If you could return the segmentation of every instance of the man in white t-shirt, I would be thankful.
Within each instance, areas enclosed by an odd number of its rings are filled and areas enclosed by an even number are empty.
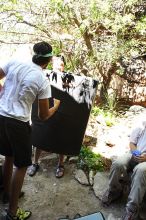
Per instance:
[[[32,58],[32,62],[28,63],[21,62],[14,60],[10,61],[5,65],[0,67],[0,79],[5,77],[5,81],[0,93],[0,154],[5,155],[5,161],[3,167],[3,178],[4,192],[9,198],[9,205],[8,210],[5,217],[6,220],[22,220],[26,219],[31,215],[31,211],[24,211],[18,208],[18,200],[27,168],[31,163],[32,146],[31,141],[31,129],[29,123],[31,112],[32,105],[36,97],[38,97],[39,115],[40,119],[46,120],[50,117],[55,113],[59,106],[60,102],[59,100],[55,100],[54,107],[49,109],[48,97],[51,97],[51,91],[49,83],[46,78],[42,70],[45,69],[52,58],[52,49],[51,45],[45,42],[41,42],[34,45],[33,50],[34,50],[34,54]],[[15,165],[15,169],[13,174],[13,164]]]
[[[109,205],[114,201],[121,197],[123,192],[123,187],[124,185],[127,181],[129,179],[128,176],[131,176],[131,183],[130,192],[128,196],[128,201],[126,205],[126,209],[125,214],[122,218],[122,220],[136,220],[139,214],[139,209],[142,202],[144,198],[144,196],[146,192],[146,121],[143,121],[141,125],[140,125],[132,131],[129,142],[130,152],[116,159],[112,164],[109,177],[109,186],[105,193],[104,194],[102,199],[102,203],[105,205]]]

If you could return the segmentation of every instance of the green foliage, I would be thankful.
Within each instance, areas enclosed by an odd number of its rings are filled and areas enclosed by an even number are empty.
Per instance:
[[[100,82],[107,85],[106,91],[112,78],[111,75],[114,74],[123,75],[123,68],[118,64],[121,57],[131,59],[132,54],[142,54],[145,49],[145,32],[146,28],[145,11],[145,0],[86,0],[42,0],[44,1],[38,0],[5,0],[5,3],[0,3],[0,31],[0,41],[6,43],[34,43],[37,41],[44,40],[48,41],[54,46],[54,54],[63,53],[67,61],[66,69],[71,71],[77,72],[96,77],[96,78],[100,79]]]
[[[47,67],[48,70],[52,70],[52,68],[53,68],[51,63],[49,63]]]
[[[86,171],[91,171],[89,170],[98,171],[103,171],[104,169],[104,164],[102,158],[103,157],[99,154],[96,154],[92,152],[92,150],[88,147],[82,146],[79,156],[78,164],[77,164],[79,168],[80,168]]]
[[[109,94],[105,93],[105,107],[104,105],[105,109],[106,109],[110,111],[111,112],[115,111],[118,103],[116,93],[113,93]]]
[[[114,125],[116,122],[116,118],[114,113],[112,112],[108,112],[108,110],[105,114],[105,121],[106,125],[110,127]]]
[[[13,4],[17,4],[17,0],[10,0]]]
[[[56,44],[54,48],[53,46],[53,55],[60,55],[62,51],[61,52],[61,48],[59,44]]]
[[[91,114],[94,116],[96,116],[103,113],[103,109],[99,108],[101,107],[93,106],[91,110]]]
[[[17,17],[18,22],[19,22],[23,21],[23,17],[20,13],[16,12],[15,15],[16,19]]]
[[[146,16],[143,16],[137,23],[135,29],[136,27],[137,32],[142,33],[140,34],[145,35],[146,33]]]
[[[103,107],[100,107],[94,106],[92,109],[91,113],[95,116],[100,115],[104,120],[107,126],[111,126],[115,124],[116,123],[117,107],[118,103],[115,93],[113,93],[109,95],[106,92],[105,97],[105,103],[101,106]]]
[[[121,74],[121,77],[124,73],[124,69],[122,67],[118,67],[120,68],[115,72],[120,76]]]
[[[106,125],[111,127],[112,126],[116,123],[116,113],[117,115],[116,111],[110,111],[104,108],[106,107],[102,106],[104,107],[100,107],[94,106],[91,111],[91,114],[95,116],[101,116],[103,119]]]

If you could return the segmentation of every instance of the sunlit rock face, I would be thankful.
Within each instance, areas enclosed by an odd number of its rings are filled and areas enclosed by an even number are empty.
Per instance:
[[[145,106],[146,96],[146,63],[144,59],[143,58],[139,58],[137,59],[133,59],[129,61],[122,60],[121,62],[121,66],[122,66],[124,71],[122,75],[121,76],[113,75],[113,77],[110,84],[110,94],[111,92],[111,88],[114,93],[116,91],[118,97],[132,104],[138,104],[144,106]]]

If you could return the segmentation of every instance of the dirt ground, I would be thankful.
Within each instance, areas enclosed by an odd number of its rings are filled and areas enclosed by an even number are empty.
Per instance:
[[[123,202],[116,204],[109,208],[103,208],[101,205],[99,200],[94,194],[92,187],[79,184],[75,179],[74,176],[76,169],[76,164],[74,163],[71,164],[68,162],[65,163],[65,174],[63,178],[57,179],[54,174],[57,162],[57,159],[49,159],[45,156],[41,161],[41,167],[38,173],[34,177],[30,177],[26,174],[25,181],[23,187],[23,191],[25,192],[25,196],[19,200],[19,206],[25,209],[29,209],[33,212],[30,220],[56,220],[68,216],[71,220],[78,213],[84,215],[96,212],[101,211],[107,220],[120,220],[120,217],[123,212]],[[1,203],[0,205],[1,211],[5,208]]]
[[[41,157],[41,161],[40,168],[39,172],[34,177],[30,177],[26,174],[23,189],[24,193],[25,191],[25,196],[19,200],[19,206],[25,209],[32,211],[32,215],[29,220],[58,220],[67,216],[71,219],[78,213],[83,216],[92,213],[100,211],[102,212],[106,220],[121,220],[121,216],[123,215],[127,197],[122,199],[122,200],[114,203],[109,207],[103,207],[99,199],[95,195],[93,190],[91,186],[86,186],[82,185],[74,178],[76,170],[77,170],[76,163],[65,162],[65,174],[63,178],[59,179],[55,178],[55,172],[57,161],[56,154],[43,153]],[[126,123],[123,125],[127,134],[129,132],[127,130],[129,122],[124,119],[122,120]],[[5,207],[0,200],[0,217]],[[94,129],[96,132],[98,126],[93,119],[93,124],[91,124],[91,129],[94,123]],[[109,150],[114,151],[115,155],[119,151],[119,147],[117,152],[114,147],[109,147]],[[144,220],[146,220],[146,203],[143,209],[145,212],[143,212]],[[122,136],[122,139],[120,139],[120,143],[125,143],[124,141],[126,136]],[[107,146],[102,149],[106,152],[107,150]],[[97,136],[92,133],[91,131],[91,136],[93,137]],[[101,135],[99,131],[98,140]],[[134,119],[129,119],[130,123]],[[116,139],[117,135],[112,139]],[[119,125],[122,125],[121,121]],[[1,192],[0,194],[0,198],[1,200]]]

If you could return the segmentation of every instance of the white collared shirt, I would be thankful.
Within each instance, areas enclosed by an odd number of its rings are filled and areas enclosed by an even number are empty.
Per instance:
[[[14,60],[9,61],[6,65],[1,66],[6,76],[3,88],[1,92],[0,93],[0,115],[17,119],[25,122],[29,121],[31,112],[32,105],[37,95],[39,99],[43,99],[50,98],[51,96],[51,88],[48,80],[43,72],[41,67],[31,62],[26,63]]]
[[[142,126],[139,126],[134,129],[133,130],[130,136],[130,142],[134,143],[137,147],[137,150],[141,151],[141,153],[146,153],[146,126],[144,125],[140,125]]]

